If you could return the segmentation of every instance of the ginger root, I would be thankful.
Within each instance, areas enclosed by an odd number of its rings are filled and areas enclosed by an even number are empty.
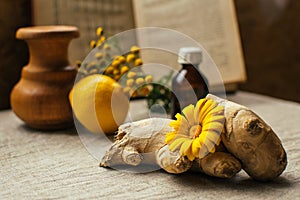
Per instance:
[[[243,168],[254,180],[265,181],[272,180],[281,174],[284,170],[287,164],[287,159],[285,151],[279,139],[270,127],[249,108],[209,94],[206,98],[214,100],[220,105],[224,106],[225,121],[223,131],[221,135],[221,143],[215,153],[210,153],[203,158],[192,161],[180,155],[178,151],[171,152],[165,142],[166,134],[173,129],[169,126],[171,119],[152,118],[121,125],[118,130],[117,139],[103,157],[100,166],[105,167],[112,167],[122,165],[137,166],[142,164],[155,165],[159,166],[169,173],[179,174],[188,171],[198,171],[208,175],[223,178],[231,178]]]

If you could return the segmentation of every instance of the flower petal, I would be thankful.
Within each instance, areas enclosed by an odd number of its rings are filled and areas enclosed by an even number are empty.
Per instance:
[[[216,144],[219,139],[221,135],[221,132],[213,131],[208,131],[207,135],[206,133],[206,138],[209,139],[209,140],[215,142]]]
[[[211,151],[214,147],[216,145],[216,141],[210,141],[207,137],[204,143],[204,144],[207,148],[208,151]]]
[[[206,146],[204,145],[200,148],[199,152],[198,156],[199,154],[199,159],[200,159],[206,156],[209,152],[207,150]]]
[[[193,140],[189,139],[188,139],[184,141],[181,146],[180,151],[180,155],[185,156],[187,156],[188,152],[189,154],[189,149],[191,145]]]
[[[165,142],[168,144],[174,139],[177,134],[175,133],[177,132],[170,132],[166,134]]]
[[[221,106],[219,105],[217,106],[211,110],[211,113],[217,114],[224,115],[224,106]]]
[[[208,100],[204,105],[202,109],[200,111],[200,122],[199,120],[200,124],[205,118],[208,113],[214,108],[218,105],[217,103],[211,100]]]
[[[196,157],[192,154],[191,149],[190,147],[189,149],[189,153],[186,154],[188,155],[186,155],[190,161],[193,161],[195,158]]]
[[[187,140],[190,140],[186,138],[179,138],[175,140],[169,145],[169,149],[170,151],[174,151],[181,145],[183,145],[181,144]]]
[[[179,132],[183,134],[184,132],[184,134],[188,134],[188,130],[189,126],[188,122],[184,116],[178,113],[175,115],[175,116],[180,123],[180,125],[178,129],[178,133]]]
[[[199,119],[200,111],[205,103],[206,103],[207,99],[200,99],[197,103],[194,109],[194,118],[196,122],[199,122]]]
[[[189,125],[189,126],[193,126],[195,124],[194,115],[194,105],[191,104],[187,106],[182,110],[182,112],[187,120]]]
[[[192,154],[196,157],[198,157],[199,151],[201,147],[201,145],[198,139],[197,138],[193,140],[191,148]]]
[[[223,128],[223,124],[219,122],[212,122],[209,120],[208,120],[204,122],[202,129],[202,131],[215,130],[220,132],[220,134]]]
[[[178,131],[180,126],[180,121],[174,120],[172,120],[169,125],[174,128],[175,131]]]

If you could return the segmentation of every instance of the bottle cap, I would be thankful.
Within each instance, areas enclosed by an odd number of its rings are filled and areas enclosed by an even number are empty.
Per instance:
[[[202,60],[202,50],[198,47],[182,47],[181,49],[180,47],[178,58],[178,63],[183,64],[200,64]]]

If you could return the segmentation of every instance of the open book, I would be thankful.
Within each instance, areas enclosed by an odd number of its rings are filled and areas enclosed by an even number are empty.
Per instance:
[[[203,46],[216,64],[221,74],[227,90],[234,90],[237,83],[244,82],[246,79],[246,75],[240,39],[234,4],[233,0],[149,0],[134,0],[133,2],[136,27],[161,27],[179,31],[195,40]],[[171,63],[175,68],[179,66],[177,62]],[[147,61],[147,57],[143,58]]]

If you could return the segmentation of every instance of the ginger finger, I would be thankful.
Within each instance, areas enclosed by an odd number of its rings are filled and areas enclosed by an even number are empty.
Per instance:
[[[191,161],[185,157],[180,156],[179,152],[177,151],[175,151],[173,152],[169,150],[169,146],[167,145],[165,145],[165,146],[158,150],[157,154],[156,152],[156,157],[157,163],[160,167],[169,173],[177,174],[185,172],[185,171],[189,170],[192,165],[192,161]]]
[[[215,152],[215,153],[207,155],[207,156],[201,159],[195,159],[192,166],[190,170],[193,171],[199,171],[211,176],[222,178],[231,178],[241,170],[241,163],[233,156],[229,153],[225,152]]]

